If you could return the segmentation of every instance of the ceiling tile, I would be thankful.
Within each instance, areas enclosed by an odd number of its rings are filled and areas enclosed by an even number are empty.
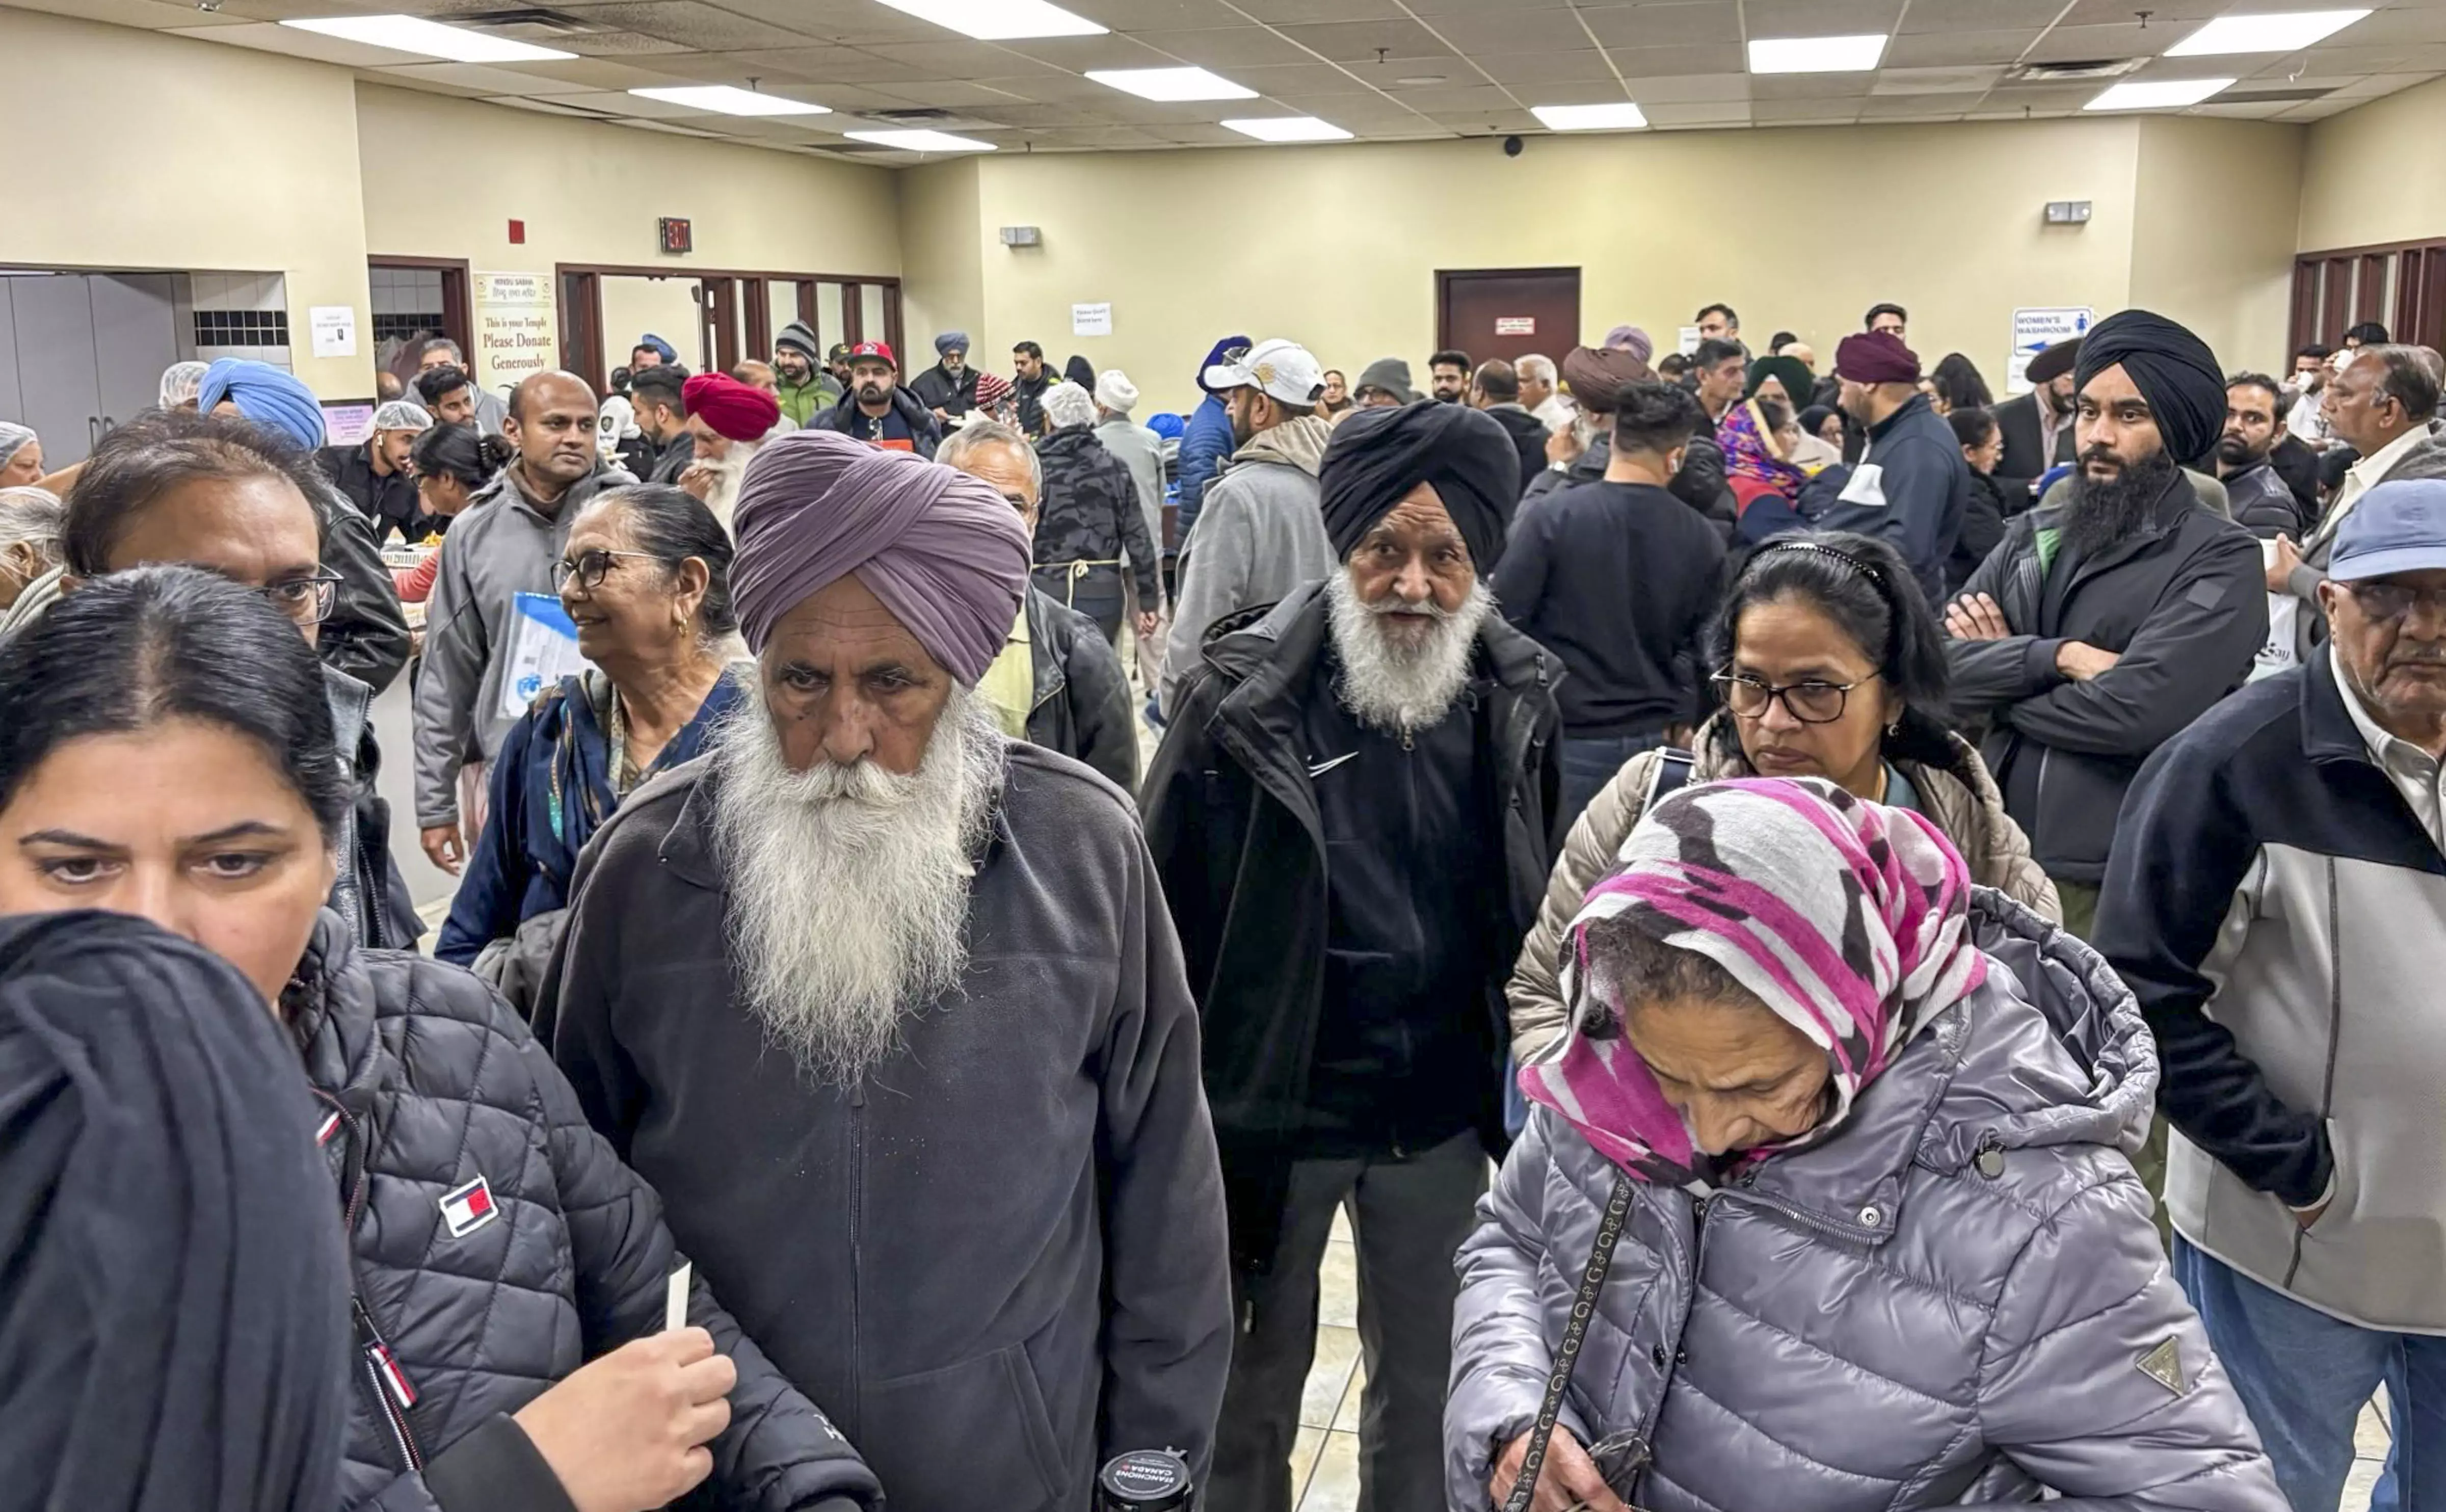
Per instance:
[[[351,42],[268,23],[247,23],[235,25],[168,28],[167,34],[194,37],[350,67],[409,65],[420,61],[416,55]]]
[[[1363,21],[1283,26],[1278,28],[1287,38],[1326,59],[1346,63],[1374,63],[1381,51],[1390,57],[1416,58],[1452,55],[1450,51],[1418,22],[1406,18],[1396,21]]]
[[[2069,27],[2130,22],[2136,10],[2147,9],[2151,14],[2150,30],[2165,32],[2163,46],[2169,46],[2192,28],[2174,24],[2210,19],[2230,9],[2282,9],[2278,7],[2233,7],[2230,0],[2074,0],[2059,23]]]
[[[2297,55],[2306,63],[2305,70],[2324,74],[2358,74],[2434,72],[2446,67],[2446,40],[2436,43],[2387,47],[2319,47]]]
[[[1983,101],[1983,109],[2044,112],[2080,109],[2113,82],[2101,80],[2070,85],[2001,85]]]
[[[2219,104],[2213,100],[2184,113],[2235,119],[2273,120],[2300,102],[2284,102],[2228,104]]]
[[[1493,85],[1469,85],[1457,84],[1450,85],[1401,89],[1394,97],[1400,104],[1421,113],[1475,112],[1495,109],[1519,107],[1507,91]]]
[[[1177,61],[1141,41],[1120,35],[1019,40],[994,45],[1034,60],[1077,72],[1092,69],[1123,69],[1175,66]]]
[[[1983,64],[2008,64],[2018,61],[2026,49],[2041,36],[2037,29],[1901,35],[1890,42],[1883,60],[1888,66],[1957,66]]]
[[[787,28],[696,0],[618,0],[614,3],[589,6],[582,13],[585,19],[613,28],[675,41],[705,51],[804,46],[809,33]]]
[[[704,114],[684,106],[619,92],[607,92],[564,94],[552,97],[556,103],[624,118],[687,119]]]
[[[1808,123],[1840,124],[1855,122],[1866,100],[1856,99],[1850,101],[1814,100],[1754,101],[1750,105],[1753,123],[1759,125]]]
[[[1738,7],[1724,0],[1703,0],[1700,3],[1641,4],[1583,10],[1586,23],[1600,44],[1609,47],[1665,47],[1718,44],[1739,45],[1742,39]]]
[[[1346,94],[1284,97],[1275,100],[1289,113],[1309,114],[1353,131],[1371,131],[1383,127],[1406,125],[1419,122],[1422,117],[1399,99],[1373,94]]]
[[[2025,28],[2052,21],[2063,8],[2063,0],[1913,0],[1898,25],[1900,35],[1942,34]],[[2147,5],[2150,0],[2135,0],[2136,5]]]
[[[1718,126],[1747,124],[1751,120],[1751,104],[1745,101],[1735,102],[1643,104],[1643,110],[1653,126],[1663,127]]]
[[[1501,54],[1477,58],[1477,65],[1498,83],[1508,85],[1530,85],[1597,82],[1613,85],[1616,74],[1605,52],[1590,47],[1573,52]]]
[[[688,50],[686,45],[633,31],[610,30],[547,38],[539,29],[537,34],[526,38],[589,57],[617,57],[670,54]]]
[[[1754,76],[1751,85],[1751,99],[1755,102],[1782,102],[1868,97],[1872,89],[1874,76],[1867,73],[1816,73],[1812,74],[1777,74]]]
[[[1346,72],[1328,64],[1313,61],[1301,65],[1234,67],[1229,75],[1234,82],[1268,96],[1278,97],[1290,94],[1335,94],[1361,90],[1366,86]],[[1453,76],[1462,71],[1458,60],[1448,57],[1421,61],[1420,72]],[[1405,75],[1395,71],[1394,78]]]
[[[133,28],[174,30],[195,35],[217,28],[242,25],[253,18],[243,13],[199,11],[193,4],[171,4],[161,0],[13,0],[20,8]]]
[[[1032,81],[934,81],[896,83],[882,86],[879,91],[922,106],[941,108],[985,107],[1007,103],[1018,103],[1036,96],[1021,94],[1021,90],[1041,90],[1042,84]],[[1097,100],[1114,96],[1115,92],[1090,82],[1053,75],[1044,82],[1059,85],[1074,84],[1096,92]]]
[[[717,141],[724,140],[720,132],[665,122],[635,119],[617,121],[612,123],[626,127],[654,131],[666,134]]]
[[[589,58],[516,65],[515,72],[598,91],[624,91],[630,88],[669,85],[689,75],[677,75],[668,70],[645,68],[623,63]],[[523,92],[543,92],[522,85]]]
[[[1425,24],[1449,46],[1467,56],[1582,49],[1593,45],[1576,11],[1561,8],[1521,11],[1490,10],[1429,18]]]
[[[1802,37],[1892,32],[1904,9],[1903,0],[1745,0],[1743,8],[1749,38]]]
[[[925,41],[951,35],[941,28],[870,0],[721,0],[722,9],[807,37],[844,43]],[[622,9],[661,9],[664,0],[649,5],[629,4],[627,0],[546,0],[553,8],[573,9],[590,15],[603,10]]]
[[[1436,112],[1431,115],[1432,120],[1464,133],[1488,132],[1515,133],[1540,130],[1542,123],[1526,110],[1513,105],[1477,113],[1462,112]]]
[[[439,63],[413,66],[383,67],[372,71],[386,78],[407,82],[440,84],[488,94],[510,94],[551,95],[587,92],[594,86],[579,82],[559,80],[525,73],[502,66]]]
[[[860,50],[920,71],[921,76],[935,78],[1023,77],[1063,71],[997,45],[954,38],[919,44],[880,44],[864,47]]]
[[[1734,45],[1710,45],[1636,48],[1609,47],[1609,56],[1625,78],[1666,77],[1696,73],[1710,74],[1742,71],[1744,50]]]
[[[667,65],[675,71],[691,65],[716,78],[794,79],[818,84],[852,83],[877,84],[941,77],[940,70],[924,68],[864,50],[843,47],[797,47],[700,53]]]
[[[518,96],[486,97],[486,104],[574,119],[599,121],[605,119],[600,113],[568,107],[556,100],[536,99]]]
[[[1114,30],[1132,33],[1154,29],[1183,29],[1229,26],[1243,19],[1217,0],[1063,0],[1064,8]]]
[[[1423,17],[1513,13],[1554,8],[1570,0],[1404,0],[1407,9],[1414,14]],[[1593,4],[1612,4],[1615,0],[1589,0]]]
[[[1870,93],[1877,97],[1954,93],[1983,93],[2001,80],[2004,70],[2000,65],[1964,67],[1897,67],[1881,69],[1875,76]]]
[[[1232,0],[1232,8],[1255,20],[1271,24],[1359,20],[1403,20],[1407,14],[1398,0]]]
[[[1641,104],[1748,102],[1753,76],[1743,73],[1715,73],[1640,78],[1631,83],[1631,94]]]
[[[1253,25],[1182,30],[1157,30],[1132,33],[1138,41],[1190,64],[1220,70],[1236,66],[1275,66],[1313,62],[1312,54],[1268,28]]]
[[[1872,96],[1862,109],[1863,120],[1897,120],[1937,117],[1957,118],[1982,103],[1976,94],[1951,94]]]
[[[2446,41],[2446,6],[2422,9],[2402,9],[2379,11],[2336,32],[2324,41],[2329,46],[2361,47],[2411,43],[2433,43]]]
[[[2089,25],[2057,28],[2045,33],[2026,53],[2027,62],[2057,62],[2154,57],[2173,42],[2173,36],[2162,28],[2127,25]]]
[[[2426,73],[2371,75],[2348,82],[2334,91],[2330,98],[2359,100],[2392,93],[2437,76]]]

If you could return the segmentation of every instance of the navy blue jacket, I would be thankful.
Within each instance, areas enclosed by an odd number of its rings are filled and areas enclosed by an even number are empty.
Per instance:
[[[1968,466],[1949,425],[1933,411],[1925,395],[1916,395],[1869,432],[1869,447],[1853,472],[1849,487],[1815,520],[1819,529],[1855,532],[1887,540],[1905,558],[1931,607],[1947,601],[1947,571],[1972,491]]]
[[[1210,394],[1191,415],[1177,452],[1177,540],[1180,548],[1187,548],[1192,529],[1201,508],[1204,492],[1238,447],[1226,405],[1219,396]]]

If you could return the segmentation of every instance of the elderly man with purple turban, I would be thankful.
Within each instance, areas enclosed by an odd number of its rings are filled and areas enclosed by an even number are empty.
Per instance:
[[[640,789],[598,835],[574,874],[569,928],[544,992],[545,1033],[596,1126],[663,1195],[672,1230],[767,1352],[860,1448],[900,1512],[1083,1508],[1100,1465],[1124,1450],[1176,1448],[1203,1475],[1224,1390],[1232,1334],[1221,1178],[1201,1081],[1198,1023],[1156,873],[1125,795],[1080,763],[1005,738],[974,686],[1004,646],[1028,580],[1029,537],[1009,503],[977,478],[827,431],[800,430],[765,444],[746,469],[736,512],[735,607],[754,662],[752,696],[716,751]]]

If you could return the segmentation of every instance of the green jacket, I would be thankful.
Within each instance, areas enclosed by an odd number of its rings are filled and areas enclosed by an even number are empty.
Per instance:
[[[782,415],[801,428],[805,427],[813,416],[836,406],[843,396],[841,388],[829,374],[818,369],[805,386],[794,387],[777,377],[777,394]]]

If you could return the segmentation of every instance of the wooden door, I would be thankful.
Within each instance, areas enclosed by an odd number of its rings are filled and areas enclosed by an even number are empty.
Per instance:
[[[1540,353],[1556,359],[1580,342],[1580,269],[1574,268],[1496,270],[1440,270],[1437,273],[1438,349],[1465,350],[1474,363]]]

